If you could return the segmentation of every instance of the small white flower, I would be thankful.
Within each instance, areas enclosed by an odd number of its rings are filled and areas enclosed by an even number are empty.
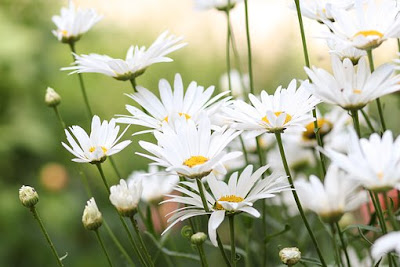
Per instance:
[[[141,181],[132,182],[127,184],[125,180],[121,179],[118,185],[111,186],[110,190],[110,194],[109,198],[111,202],[122,216],[129,217],[133,216],[136,212],[136,210],[142,194],[142,185]]]
[[[330,49],[329,53],[338,56],[342,62],[345,58],[346,58],[350,59],[355,66],[361,58],[367,55],[366,51],[358,49],[352,46],[349,46],[340,41],[336,41],[332,39],[328,39],[327,42],[328,46]]]
[[[76,66],[62,68],[62,70],[74,70],[70,73],[100,73],[114,78],[118,80],[131,80],[144,73],[147,67],[153,64],[163,62],[169,62],[173,61],[172,59],[166,56],[166,55],[183,47],[187,44],[185,43],[179,43],[183,38],[172,35],[168,36],[168,31],[165,31],[159,36],[147,50],[143,45],[142,47],[136,46],[131,46],[127,52],[125,60],[112,58],[106,55],[93,54],[85,55],[78,55],[74,54],[76,60],[75,62]]]
[[[212,9],[214,8],[220,10],[225,10],[228,8],[230,9],[234,7],[236,4],[237,3],[241,2],[243,0],[194,0],[195,8],[195,9],[202,10]]]
[[[350,178],[346,173],[332,164],[327,171],[323,184],[319,178],[313,175],[310,176],[310,181],[298,180],[295,183],[296,190],[302,203],[304,208],[309,209],[316,213],[326,222],[337,222],[345,212],[351,211],[356,209],[364,202],[368,199],[365,191],[360,191],[359,184]]]
[[[301,257],[301,253],[299,249],[296,247],[286,247],[288,248],[284,248],[279,251],[279,256],[283,264],[291,266],[295,265],[296,263],[300,261]]]
[[[99,228],[102,224],[103,218],[102,220],[102,215],[98,208],[94,198],[92,197],[91,199],[87,201],[87,205],[85,207],[82,218],[82,222],[85,228],[89,230],[95,230]]]
[[[233,103],[233,108],[228,107],[224,109],[225,115],[234,121],[231,127],[238,129],[248,131],[247,138],[254,137],[266,132],[305,130],[305,125],[314,120],[310,112],[320,101],[309,93],[302,85],[296,90],[296,80],[292,80],[286,89],[279,86],[273,95],[269,95],[266,91],[261,91],[261,100],[252,94],[248,94],[251,104],[248,104],[241,100],[238,100]]]
[[[183,116],[174,122],[177,124],[172,129],[166,122],[163,126],[163,132],[154,132],[155,137],[158,141],[158,145],[143,141],[139,141],[139,145],[153,155],[138,153],[137,154],[148,158],[154,161],[153,164],[165,167],[167,172],[171,172],[189,178],[201,178],[209,174],[211,171],[216,170],[220,173],[227,173],[222,164],[224,162],[240,156],[242,152],[231,152],[226,154],[223,150],[234,138],[238,136],[241,132],[233,129],[225,129],[211,133],[211,127],[209,119],[205,116],[199,119],[198,128],[193,120],[186,120]]]
[[[58,29],[51,32],[56,36],[58,40],[64,43],[72,43],[80,39],[81,35],[85,33],[104,17],[99,15],[98,15],[94,9],[82,9],[80,8],[76,9],[73,3],[73,1],[69,1],[69,5],[68,8],[61,8],[61,14],[51,17]]]
[[[399,136],[394,142],[393,136],[391,131],[386,131],[381,138],[377,133],[372,134],[369,139],[363,138],[359,140],[353,129],[350,133],[350,138],[348,144],[349,149],[347,155],[338,152],[331,149],[327,148],[325,152],[327,156],[331,159],[333,163],[347,172],[352,175],[351,178],[356,180],[367,189],[374,191],[385,191],[394,188],[400,188],[400,140]]]
[[[373,258],[377,261],[378,260],[386,254],[391,252],[394,251],[398,254],[400,255],[400,231],[396,231],[398,232],[392,232],[385,235],[377,239],[373,245],[371,249],[371,253]]]
[[[319,22],[323,22],[325,20],[334,20],[332,14],[334,9],[342,9],[346,10],[351,8],[354,4],[354,0],[304,0],[300,2],[300,6],[302,15],[311,19],[315,20]]]
[[[174,117],[182,116],[187,119],[191,119],[197,122],[200,114],[204,111],[211,118],[228,99],[227,98],[222,101],[217,102],[222,96],[227,94],[228,92],[218,94],[214,97],[211,97],[215,89],[213,85],[204,90],[204,87],[198,85],[194,81],[190,83],[185,94],[181,75],[176,73],[174,83],[174,88],[173,92],[171,86],[165,79],[161,79],[159,83],[160,100],[149,90],[139,86],[137,88],[137,93],[127,95],[134,100],[145,109],[147,113],[136,107],[130,105],[126,105],[126,109],[133,115],[123,115],[116,120],[119,123],[133,124],[140,125],[154,129],[162,130],[162,124],[166,122],[173,126]]]
[[[344,59],[343,62],[336,56],[332,56],[332,67],[334,75],[332,75],[323,69],[314,67],[311,69],[305,67],[305,71],[312,81],[312,83],[304,83],[305,87],[311,91],[314,95],[323,101],[330,104],[338,105],[347,110],[354,110],[362,108],[370,102],[384,95],[400,90],[400,75],[391,77],[394,72],[394,67],[390,64],[386,64],[379,66],[372,74],[365,57],[360,59],[357,66],[353,65],[350,59]]]
[[[26,207],[30,208],[34,206],[38,203],[39,199],[39,196],[36,190],[32,187],[23,185],[19,190],[19,198],[21,203]]]
[[[104,120],[102,124],[99,117],[95,115],[92,120],[90,137],[80,126],[73,126],[69,128],[70,132],[75,136],[75,140],[68,130],[65,131],[70,147],[62,141],[62,145],[77,158],[72,159],[72,161],[83,163],[99,163],[104,161],[106,157],[118,153],[132,142],[129,140],[123,141],[118,144],[117,143],[123,135],[127,129],[118,137],[120,127],[115,125],[115,119],[111,119],[110,122]]]
[[[167,220],[171,223],[164,233],[177,223],[194,216],[202,215],[211,213],[208,224],[208,234],[212,243],[217,247],[216,234],[217,229],[223,221],[227,213],[231,215],[235,213],[245,212],[255,217],[259,217],[260,213],[253,207],[253,203],[261,199],[272,198],[277,193],[289,189],[289,185],[286,181],[286,177],[273,174],[261,180],[262,174],[268,169],[268,165],[260,168],[253,173],[253,165],[248,165],[239,176],[237,172],[233,173],[229,179],[228,185],[222,181],[218,181],[216,177],[211,173],[207,178],[207,182],[213,195],[206,192],[206,199],[208,208],[210,212],[205,211],[200,197],[198,188],[196,183],[188,182],[181,183],[195,192],[192,192],[182,186],[177,186],[175,189],[186,196],[171,195],[172,198],[163,202],[173,202],[187,204],[185,208],[179,209],[172,212],[174,214]]]

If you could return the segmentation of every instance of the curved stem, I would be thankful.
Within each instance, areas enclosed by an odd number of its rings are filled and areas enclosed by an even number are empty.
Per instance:
[[[204,251],[203,244],[201,244],[197,245],[197,246],[200,257],[202,267],[208,267],[208,264],[206,256]]]
[[[61,116],[61,115],[58,110],[57,106],[54,106],[53,108],[55,112],[57,117],[60,124],[63,129],[66,129],[66,125]]]
[[[124,248],[118,240],[107,223],[103,217],[103,223],[106,228],[107,231],[113,241],[120,251],[128,261],[129,262],[131,266],[135,266],[135,265],[130,257]]]
[[[143,252],[144,256],[149,264],[149,266],[154,266],[153,262],[152,261],[149,253],[146,247],[142,237],[140,234],[140,233],[136,220],[135,220],[132,215],[131,217],[129,217],[131,222],[132,222],[133,227],[137,236],[139,240],[139,249]]]
[[[351,267],[351,263],[349,257],[346,244],[344,238],[343,233],[340,228],[340,226],[338,222],[336,222],[335,225],[337,229],[340,240],[342,247],[342,248],[344,252],[347,264],[347,267]]]
[[[63,266],[60,257],[59,257],[54,245],[53,244],[43,224],[35,207],[33,205],[31,208],[30,206],[30,211],[31,211],[34,217],[38,223],[43,234],[53,254],[56,258],[58,266]]]
[[[310,237],[316,250],[322,265],[322,266],[326,267],[327,266],[320,249],[317,241],[314,235],[306,217],[296,191],[290,171],[286,158],[285,154],[281,137],[281,132],[276,131],[275,134],[279,149],[282,160],[287,177],[288,175],[288,180],[292,189],[292,193],[294,198],[300,214],[309,234]]]
[[[245,8],[245,13],[246,33],[247,40],[248,60],[248,68],[250,84],[250,93],[253,94],[254,94],[254,84],[252,66],[252,56],[251,47],[250,32],[249,25],[248,6],[248,0],[244,0]]]
[[[361,112],[368,126],[372,133],[375,132],[376,132],[371,122],[371,121],[368,116],[366,112],[362,109],[360,109]]]
[[[137,87],[136,82],[135,78],[134,78],[130,80],[132,87],[135,93],[137,93],[136,85]]]
[[[352,110],[350,111],[352,116],[353,120],[354,127],[358,136],[359,139],[361,136],[360,124],[359,123],[358,110]]]
[[[97,230],[96,228],[95,233],[104,253],[106,256],[108,262],[111,267],[113,266],[110,258],[107,252],[103,242],[99,233],[98,228]]]
[[[237,266],[236,265],[236,253],[235,238],[234,221],[234,215],[230,216],[229,217],[230,232],[231,250],[231,263],[233,267]]]
[[[113,168],[118,177],[118,179],[122,179],[122,177],[118,169],[114,160],[112,156],[109,156],[110,161]]]

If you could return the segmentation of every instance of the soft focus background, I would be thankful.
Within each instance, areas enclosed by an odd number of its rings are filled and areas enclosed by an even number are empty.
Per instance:
[[[0,231],[0,266],[56,266],[36,223],[28,210],[19,203],[18,190],[22,184],[36,187],[41,198],[37,208],[61,256],[68,252],[65,266],[107,266],[93,233],[85,231],[81,223],[83,208],[88,198],[83,186],[81,173],[87,177],[99,207],[109,224],[122,240],[126,240],[107,198],[95,166],[71,163],[71,155],[60,145],[65,138],[53,111],[43,103],[46,86],[52,87],[63,97],[59,109],[67,125],[79,125],[88,130],[89,123],[83,103],[77,77],[59,70],[72,62],[68,45],[59,43],[50,31],[55,28],[51,20],[52,15],[58,14],[61,6],[67,6],[67,1],[34,0],[0,0]],[[221,11],[195,11],[191,0],[102,0],[76,1],[76,5],[94,8],[105,17],[77,43],[77,52],[86,54],[92,52],[123,58],[129,46],[135,44],[148,46],[162,32],[167,29],[175,35],[183,35],[188,46],[170,55],[174,62],[158,64],[150,67],[137,83],[156,92],[159,79],[164,78],[172,82],[175,73],[181,73],[186,86],[192,79],[205,86],[215,85],[220,89],[219,80],[225,69],[226,17]],[[279,0],[251,0],[249,4],[255,84],[257,91],[265,89],[271,92],[279,85],[287,85],[292,78],[305,79],[302,50],[296,14],[290,8],[291,2]],[[110,119],[116,114],[127,114],[124,105],[134,102],[123,94],[133,92],[130,83],[117,81],[109,77],[98,74],[85,74],[84,78],[93,111],[103,119]],[[122,175],[126,177],[134,170],[147,168],[145,159],[134,154],[138,149],[137,139],[150,137],[129,137],[137,129],[131,126],[125,138],[132,138],[133,144],[114,157]],[[324,27],[305,19],[312,64],[330,69],[328,50],[323,40],[316,38]],[[247,68],[247,59],[243,3],[239,4],[232,12],[233,29],[238,45],[243,70]],[[384,98],[386,119],[390,128],[399,131],[399,118],[397,97]],[[376,65],[395,58],[396,42],[388,41],[378,49]],[[185,252],[196,253],[176,229],[169,245]],[[278,246],[294,245],[298,237],[294,237],[268,246],[277,261]],[[123,262],[108,236],[103,234],[114,260]],[[104,164],[106,175],[112,184],[118,181],[108,161]],[[211,257],[219,257],[217,250],[207,247]],[[271,219],[271,234],[284,226],[274,226]],[[222,229],[222,237],[228,241],[226,234]],[[158,265],[163,267],[163,259],[159,259]],[[194,262],[183,261],[183,266]],[[239,248],[242,240],[238,240]]]

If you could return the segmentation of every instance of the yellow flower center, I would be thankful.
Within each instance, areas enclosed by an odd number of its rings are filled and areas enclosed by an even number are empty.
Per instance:
[[[68,31],[66,30],[60,30],[60,32],[63,36],[67,36],[68,35]]]
[[[92,147],[89,148],[89,152],[93,153],[96,149],[96,148],[92,146]],[[102,152],[105,153],[109,150],[103,146],[100,148],[104,151]]]
[[[318,128],[320,128],[319,132],[321,136],[322,137],[331,131],[333,127],[333,125],[329,120],[322,118],[317,120],[317,124]],[[306,130],[307,131],[303,132],[302,136],[304,140],[311,140],[316,138],[316,136],[314,130],[314,122],[312,122],[306,125]]]
[[[362,91],[358,89],[354,89],[353,92],[355,94],[361,94],[362,92]]]
[[[190,119],[192,117],[190,115],[185,113],[179,112],[178,114],[181,116],[185,116],[186,120]],[[164,121],[168,122],[168,118],[169,119],[167,115],[164,119]]]
[[[377,176],[379,180],[382,180],[384,176],[383,172],[379,172],[378,174],[377,172]]]
[[[195,166],[203,164],[208,161],[208,158],[207,158],[203,156],[193,156],[183,162],[183,164],[191,168]]]
[[[381,37],[382,39],[383,35],[381,32],[374,30],[367,30],[365,31],[361,31],[355,34],[354,37],[361,36],[361,35],[365,37],[372,36],[379,36],[380,39]]]
[[[223,196],[216,201],[214,205],[214,208],[218,210],[224,210],[224,209],[221,204],[218,203],[218,201],[223,201],[237,203],[242,202],[244,199],[241,197],[233,195],[226,195],[228,196]]]
[[[284,123],[285,124],[289,122],[290,120],[291,122],[292,116],[289,114],[285,113],[286,117]],[[270,122],[267,117],[268,116],[265,116],[261,119],[265,122],[269,124],[270,124]],[[274,112],[274,113],[277,117],[283,113],[285,112],[277,111],[279,112]]]

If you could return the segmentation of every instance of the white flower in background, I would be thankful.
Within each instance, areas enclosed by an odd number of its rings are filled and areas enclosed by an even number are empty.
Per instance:
[[[300,7],[302,15],[311,19],[315,20],[319,22],[323,22],[325,20],[334,20],[332,14],[334,9],[342,9],[346,10],[351,8],[354,4],[354,0],[304,0],[300,2]]]
[[[147,172],[141,171],[135,171],[128,177],[127,181],[128,185],[131,183],[136,183],[141,180],[143,190],[142,192],[141,199],[148,203],[157,203],[167,194],[171,193],[173,189],[179,181],[179,177],[176,175],[167,174],[159,173],[157,166],[150,165]]]
[[[110,194],[109,198],[111,202],[122,216],[129,217],[133,216],[136,212],[138,204],[140,200],[142,193],[142,185],[141,181],[132,182],[127,184],[125,180],[121,179],[119,184],[110,187]]]
[[[239,71],[233,68],[230,72],[231,89],[231,94],[236,98],[241,98],[243,97],[245,93],[249,91],[250,84],[249,75],[247,74],[240,75]],[[220,86],[223,91],[229,91],[229,77],[227,72],[220,77]]]
[[[328,39],[327,42],[328,46],[330,49],[329,53],[333,55],[335,55],[339,57],[342,62],[345,58],[346,58],[350,59],[354,65],[358,64],[358,62],[362,57],[367,56],[367,54],[365,50],[358,49],[352,46],[349,46],[342,42],[333,40],[334,39]]]
[[[398,9],[396,1],[390,0],[376,1],[378,0],[368,0],[365,9],[363,4],[364,0],[355,0],[355,10],[348,11],[341,9],[335,10],[332,14],[335,23],[325,19],[324,23],[330,28],[333,33],[327,33],[328,38],[330,38],[347,43],[349,45],[361,49],[372,49],[377,47],[384,41],[389,38],[396,38],[400,37],[400,18],[398,15]]]
[[[381,237],[376,240],[371,248],[371,253],[373,258],[377,261],[386,254],[391,252],[393,251],[398,254],[400,255],[400,231],[396,231],[398,232],[392,232],[385,235]]]
[[[147,67],[153,64],[163,62],[169,62],[174,61],[166,55],[185,46],[188,43],[179,43],[183,38],[172,35],[168,35],[168,31],[164,31],[147,50],[143,45],[142,47],[136,46],[131,46],[127,52],[126,58],[125,60],[112,58],[106,55],[93,54],[85,55],[78,55],[74,54],[75,58],[75,66],[62,68],[62,70],[73,70],[70,74],[77,73],[100,73],[115,78],[115,79],[124,81],[133,79],[143,74]]]
[[[363,138],[359,140],[353,129],[350,133],[350,138],[348,144],[348,151],[347,155],[338,152],[328,148],[325,150],[325,154],[330,158],[333,163],[350,174],[352,178],[356,180],[367,189],[374,191],[385,191],[394,188],[400,188],[400,138],[397,138],[394,142],[393,136],[391,131],[386,131],[381,138],[377,133],[372,134],[369,139]]]
[[[81,35],[85,33],[89,30],[98,22],[104,17],[99,15],[98,15],[94,9],[82,9],[80,8],[76,9],[73,3],[73,1],[69,1],[69,4],[68,8],[61,8],[61,14],[52,17],[52,21],[54,22],[58,29],[51,31],[56,36],[58,40],[64,43],[72,43],[80,39]]]
[[[105,120],[101,123],[99,117],[95,115],[92,120],[90,137],[80,126],[73,126],[69,128],[70,132],[66,129],[65,131],[70,147],[62,141],[62,145],[71,153],[76,157],[72,161],[83,163],[101,163],[109,156],[118,153],[131,143],[130,139],[123,141],[117,144],[127,129],[126,128],[118,138],[120,127],[116,125],[115,119],[111,119],[110,122]],[[71,132],[75,137],[75,139],[70,133]]]
[[[94,198],[92,197],[91,199],[87,201],[87,205],[85,207],[82,218],[82,222],[84,226],[87,230],[95,230],[99,228],[102,224],[103,220],[102,215],[98,208]]]
[[[295,181],[295,186],[303,207],[316,213],[321,217],[323,221],[331,223],[332,222],[338,222],[344,213],[357,209],[360,205],[368,200],[365,190],[361,190],[360,185],[349,177],[346,173],[332,164],[327,171],[323,184],[318,177],[311,175],[309,182],[302,179]]]
[[[261,91],[261,100],[252,94],[249,94],[251,105],[241,100],[234,101],[232,108],[228,107],[224,109],[225,115],[234,121],[232,127],[237,129],[249,131],[246,138],[254,137],[267,132],[305,130],[305,126],[314,119],[310,112],[320,101],[309,93],[302,85],[296,90],[296,80],[293,79],[285,90],[280,85],[272,96],[265,91]]]
[[[138,153],[137,154],[153,160],[155,165],[165,167],[167,172],[176,173],[187,178],[201,178],[207,175],[215,169],[220,173],[227,173],[222,163],[240,156],[242,152],[235,152],[225,153],[224,149],[232,140],[238,136],[241,132],[233,129],[225,129],[211,133],[211,127],[209,119],[205,115],[199,119],[198,128],[193,120],[186,120],[183,116],[174,122],[177,124],[172,128],[164,122],[163,132],[154,132],[155,137],[158,141],[158,145],[143,141],[139,141],[139,145],[153,155]]]
[[[229,6],[229,9],[233,8],[236,4],[237,3],[241,2],[243,0],[194,0],[195,8],[195,9],[202,10],[212,9],[214,8],[220,10],[226,10]]]
[[[204,90],[203,86],[198,86],[196,82],[192,81],[189,85],[185,94],[181,75],[176,73],[174,83],[174,88],[173,92],[171,86],[165,79],[161,79],[159,83],[159,89],[161,101],[149,90],[139,86],[137,88],[137,93],[128,95],[147,111],[147,114],[139,108],[126,104],[126,108],[132,115],[122,115],[117,120],[118,123],[134,124],[140,125],[154,129],[161,130],[163,122],[171,123],[173,126],[174,117],[182,116],[187,119],[191,119],[197,122],[200,114],[204,111],[210,117],[219,110],[220,106],[224,104],[229,98],[217,102],[220,98],[229,92],[219,94],[214,97],[211,97],[215,89],[213,85]]]
[[[303,83],[306,88],[314,95],[319,98],[324,102],[331,104],[338,105],[347,110],[352,110],[361,109],[370,102],[384,95],[400,90],[400,75],[391,77],[394,72],[394,67],[389,64],[380,65],[372,74],[365,57],[360,59],[357,66],[354,66],[350,59],[346,59],[342,62],[337,56],[332,56],[332,67],[334,75],[332,75],[323,69],[315,67],[311,69],[305,67],[305,71],[312,81],[312,83]]]
[[[301,259],[301,254],[300,250],[296,247],[288,247],[284,248],[279,251],[279,256],[283,264],[290,266],[292,266],[298,263]]]
[[[208,224],[208,234],[212,243],[217,247],[216,234],[217,229],[223,221],[227,213],[230,214],[245,212],[255,217],[259,217],[260,213],[253,207],[253,203],[260,199],[273,198],[275,194],[285,190],[289,190],[290,186],[286,181],[286,177],[273,174],[262,179],[262,174],[268,169],[268,165],[260,168],[253,173],[253,165],[248,165],[239,176],[237,171],[230,176],[228,184],[222,181],[218,181],[212,173],[207,178],[207,182],[211,190],[212,194],[206,192],[206,199],[209,212],[205,211],[200,197],[198,188],[196,183],[188,182],[181,183],[193,190],[191,191],[181,186],[174,188],[185,196],[170,195],[171,199],[166,200],[162,203],[173,202],[185,204],[188,206],[171,212],[172,216],[167,221],[172,222],[164,232],[168,231],[172,226],[179,222],[194,216],[202,215],[211,213]]]
[[[367,253],[363,253],[359,256],[356,250],[352,247],[347,247],[348,254],[351,265],[351,266],[355,266],[364,267],[374,266],[372,262],[371,256],[370,258]],[[341,259],[342,257],[342,262],[345,262],[346,260],[346,256],[342,251]],[[364,250],[361,252],[365,252]]]

